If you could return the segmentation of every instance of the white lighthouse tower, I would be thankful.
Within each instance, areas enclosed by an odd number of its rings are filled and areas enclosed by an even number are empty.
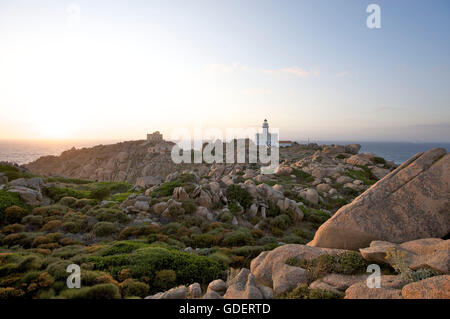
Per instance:
[[[271,134],[269,131],[269,125],[267,119],[265,119],[262,126],[262,133],[257,133],[256,136],[256,144],[259,146],[266,146],[270,147],[271,145]]]

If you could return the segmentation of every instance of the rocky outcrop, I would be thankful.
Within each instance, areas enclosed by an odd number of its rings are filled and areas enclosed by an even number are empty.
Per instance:
[[[364,274],[360,275],[354,275],[332,274],[328,274],[321,278],[316,280],[309,285],[309,289],[321,289],[326,290],[332,292],[336,294],[340,294],[344,292],[348,288],[352,285],[356,283],[366,281],[368,275]]]
[[[339,209],[334,216],[322,225],[317,232],[310,246],[349,249],[355,249],[367,247],[373,240],[383,240],[395,243],[399,243],[416,239],[432,237],[442,237],[450,233],[450,155],[443,149],[437,148],[416,155],[378,182],[351,203]]]
[[[450,240],[444,240],[437,238],[428,238],[426,239],[421,239],[400,244],[395,244],[382,241],[373,241],[368,248],[360,249],[362,256],[368,261],[380,263],[391,263],[391,261],[386,259],[386,251],[396,250],[401,251],[404,256],[404,262],[411,270],[415,270],[423,268],[431,269],[439,273],[443,273],[445,274],[450,272]]]
[[[64,152],[59,156],[46,156],[26,165],[29,170],[36,174],[49,176],[53,175],[92,180],[109,181],[125,181],[134,184],[139,187],[144,188],[157,184],[163,178],[171,173],[185,169],[189,169],[194,164],[176,164],[172,161],[170,150],[174,144],[171,142],[163,141],[151,143],[140,141],[130,141],[108,145],[99,145],[91,148],[73,149]]]
[[[297,285],[308,281],[308,274],[303,268],[286,265],[286,261],[291,258],[311,260],[316,258],[323,254],[335,254],[345,252],[345,250],[322,248],[311,247],[303,245],[293,244],[287,244],[279,247],[271,251],[262,252],[259,256],[252,260],[250,269],[256,280],[260,284],[273,288],[275,294],[280,294],[294,289]]]
[[[255,279],[248,269],[244,268],[235,276],[237,277],[232,278],[225,293],[223,297],[226,299],[263,299],[263,295],[256,285]]]
[[[404,286],[401,291],[401,295],[406,299],[450,299],[450,275],[443,275],[429,278],[416,282],[414,282]]]
[[[349,287],[345,292],[345,299],[402,299],[401,288],[407,283],[399,276],[395,276],[390,275],[386,276],[381,276],[381,288],[369,288],[366,281],[361,281],[354,284]]]
[[[7,184],[5,189],[9,192],[13,193],[17,193],[27,204],[33,206],[37,206],[43,204],[47,204],[50,202],[49,199],[44,197],[42,191],[44,184],[43,179],[39,177],[27,178],[29,179],[22,178],[16,179]]]
[[[188,294],[189,298],[193,299],[200,298],[202,295],[202,291],[201,287],[199,283],[194,283],[190,285],[189,284],[188,290]]]
[[[227,286],[225,282],[221,279],[218,279],[213,281],[208,285],[207,290],[208,291],[213,291],[220,295],[221,296],[223,296],[227,290]]]
[[[185,299],[188,297],[189,293],[189,289],[185,286],[178,286],[167,291],[158,293],[154,295],[146,297],[145,299]]]

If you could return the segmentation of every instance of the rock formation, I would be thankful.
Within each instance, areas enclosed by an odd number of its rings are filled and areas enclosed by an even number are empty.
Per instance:
[[[421,238],[436,237],[443,237],[450,233],[450,155],[443,149],[437,148],[416,155],[378,182],[352,202],[338,210],[335,215],[321,226],[309,246],[349,249],[355,249],[367,247],[374,240],[381,240],[398,243]]]

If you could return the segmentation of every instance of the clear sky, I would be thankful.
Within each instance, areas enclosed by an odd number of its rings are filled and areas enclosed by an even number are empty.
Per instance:
[[[265,117],[272,126],[279,128],[281,139],[293,139],[411,141],[450,141],[450,1],[375,0],[369,1],[348,0],[272,1],[257,0],[219,1],[210,0],[118,1],[41,1],[1,0],[0,8],[0,139],[143,139],[146,133],[158,129],[168,136],[175,127],[193,127],[195,120],[201,120],[204,127],[244,127],[260,125]],[[368,29],[366,8],[372,2],[381,6],[381,29]]]

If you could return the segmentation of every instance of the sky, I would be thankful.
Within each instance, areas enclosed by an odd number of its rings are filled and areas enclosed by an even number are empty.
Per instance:
[[[178,128],[190,129],[199,123],[205,128],[239,128],[258,127],[266,117],[271,127],[279,129],[280,139],[450,142],[450,1],[374,0],[287,1],[243,0],[89,1],[41,1],[1,0],[0,5],[0,139],[75,139],[118,140],[144,139],[146,134],[158,130],[167,138]],[[366,8],[373,2],[381,7],[381,29],[368,29]]]

